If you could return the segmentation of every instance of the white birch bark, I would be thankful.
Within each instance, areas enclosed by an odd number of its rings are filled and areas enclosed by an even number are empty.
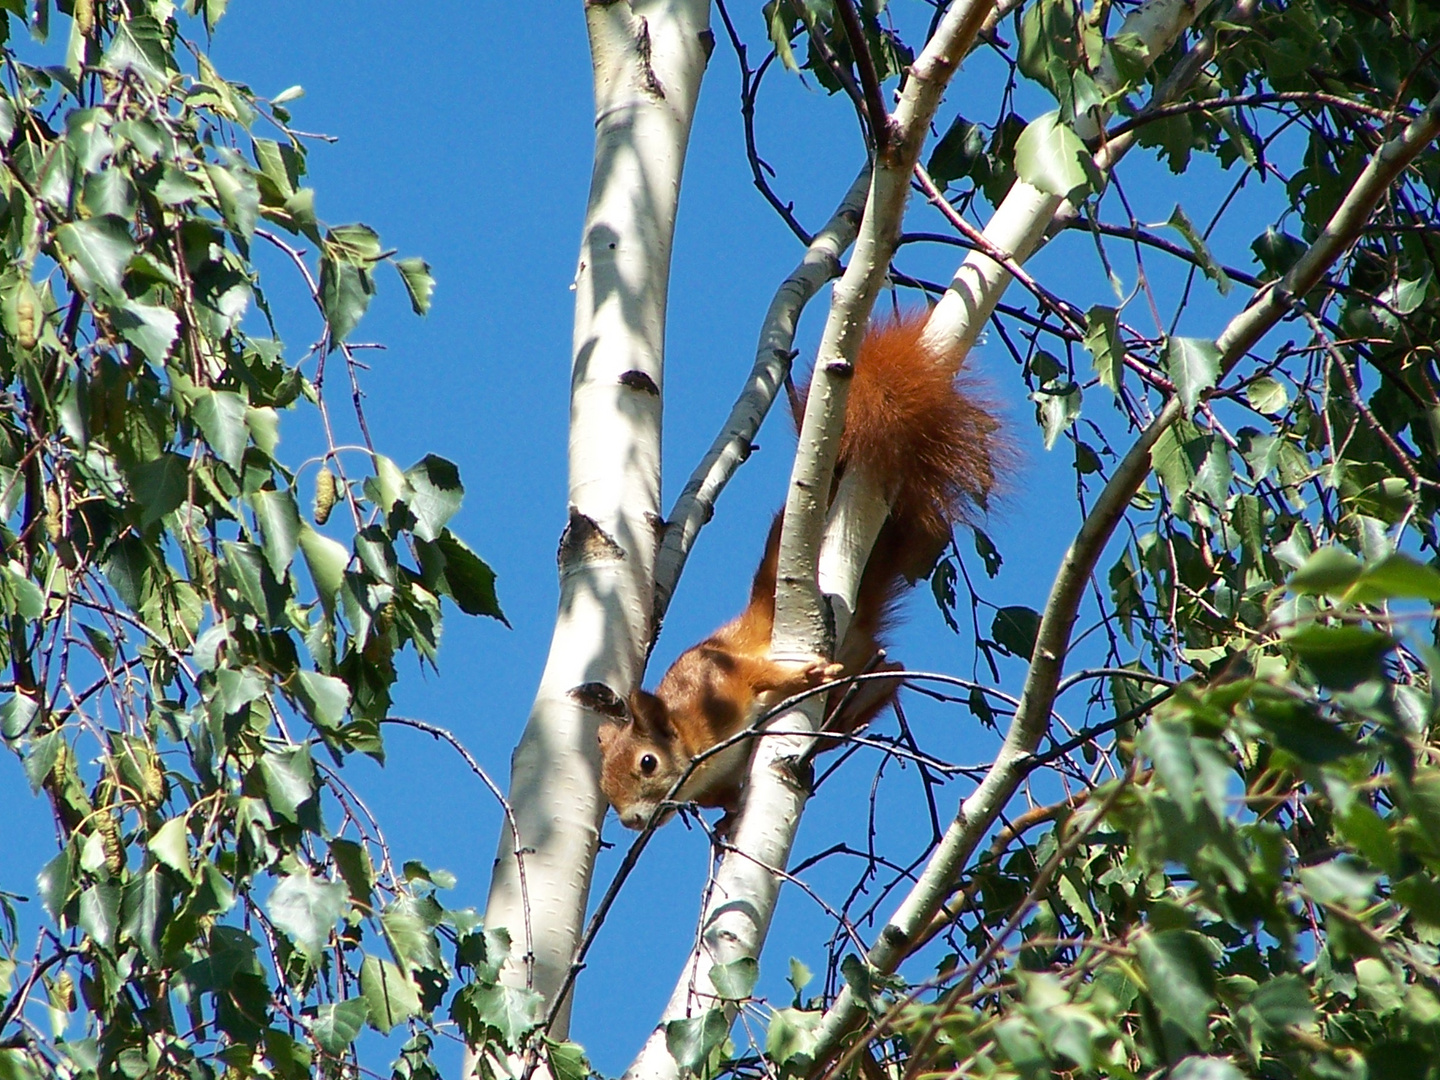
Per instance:
[[[1012,278],[1000,263],[980,252],[973,252],[960,264],[949,287],[927,320],[926,337],[942,354],[963,357],[971,350]],[[1022,265],[1038,247],[1064,201],[1017,179],[983,231],[988,241]],[[1152,0],[1129,14],[1117,34],[1135,34],[1143,44],[1147,63],[1165,51],[1208,5],[1212,0]],[[1117,74],[1107,62],[1096,72],[1096,82],[1105,93],[1114,92],[1121,84]],[[1076,131],[1084,140],[1097,136],[1102,118],[1092,113],[1076,119]],[[1111,165],[1124,152],[1120,148],[1105,159]]]
[[[854,254],[835,290],[808,397],[782,529],[772,653],[779,659],[830,654],[834,635],[843,636],[854,601],[853,593],[836,606],[832,625],[817,575],[829,494],[852,365],[896,243],[913,167],[943,90],[994,6],[993,0],[958,0],[944,16],[935,34],[915,62],[875,168]],[[750,768],[745,805],[727,852],[719,864],[702,919],[701,941],[686,963],[659,1023],[626,1073],[627,1080],[678,1080],[679,1070],[666,1045],[665,1024],[717,1005],[708,976],[713,967],[744,957],[757,957],[764,942],[807,792],[788,766],[813,740],[804,734],[759,739]],[[774,720],[771,726],[798,733],[818,730],[821,697]],[[870,536],[863,549],[849,545],[856,564],[846,576],[855,583],[888,506],[882,499],[874,521],[846,531]]]
[[[619,0],[585,5],[593,63],[596,112],[595,163],[577,270],[569,452],[569,521],[559,548],[560,599],[551,648],[524,734],[512,757],[510,797],[525,854],[519,863],[508,827],[501,835],[486,915],[486,926],[509,929],[515,948],[504,977],[551,998],[561,986],[580,934],[605,802],[598,789],[597,718],[569,695],[581,683],[602,683],[622,698],[638,681],[652,632],[652,586],[659,522],[662,361],[671,246],[681,176],[696,99],[711,46],[708,0]],[[568,1026],[568,1000],[558,1015],[551,1037],[563,1038]]]

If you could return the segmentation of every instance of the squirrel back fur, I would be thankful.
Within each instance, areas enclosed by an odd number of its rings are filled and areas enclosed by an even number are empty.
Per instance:
[[[957,364],[925,345],[923,311],[879,321],[868,330],[855,364],[837,460],[836,481],[849,470],[862,470],[894,495],[890,515],[877,540],[862,578],[853,623],[833,661],[778,662],[769,656],[781,516],[773,522],[745,611],[705,640],[680,655],[652,693],[637,689],[630,697],[627,719],[601,724],[602,789],[626,826],[641,829],[694,757],[741,732],[776,702],[828,679],[857,674],[873,664],[902,589],[928,573],[958,523],[971,522],[983,512],[1012,456],[991,408],[957,374]],[[752,743],[744,740],[699,765],[676,796],[680,801],[737,809]],[[865,683],[846,701],[843,688],[832,691],[830,729],[847,733],[865,724],[894,697],[899,681],[879,680]]]

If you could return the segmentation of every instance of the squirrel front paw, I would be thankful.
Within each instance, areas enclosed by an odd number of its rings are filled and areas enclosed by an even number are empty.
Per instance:
[[[818,657],[804,665],[802,672],[807,688],[840,678],[844,673],[844,665]]]
[[[844,672],[844,665],[817,656],[809,659],[788,659],[780,661],[772,661],[776,677],[767,689],[777,692],[783,697],[811,689],[823,683],[840,677]]]

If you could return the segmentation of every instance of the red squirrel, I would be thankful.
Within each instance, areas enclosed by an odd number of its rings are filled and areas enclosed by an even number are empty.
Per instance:
[[[837,480],[846,470],[861,469],[896,493],[890,516],[878,537],[862,578],[854,619],[835,661],[779,662],[770,656],[781,517],[776,516],[744,612],[675,660],[653,693],[635,689],[622,718],[603,722],[598,732],[602,757],[601,789],[626,827],[641,829],[695,757],[753,725],[757,717],[783,699],[828,680],[859,673],[873,662],[901,591],[929,572],[956,525],[982,510],[1008,452],[989,409],[957,383],[957,366],[922,343],[924,311],[873,323],[859,349],[837,461]],[[754,740],[743,740],[699,764],[674,799],[728,809],[727,819],[737,809]],[[899,683],[883,679],[845,705],[829,727],[847,733],[864,725],[893,698]],[[844,688],[831,692],[837,706]]]

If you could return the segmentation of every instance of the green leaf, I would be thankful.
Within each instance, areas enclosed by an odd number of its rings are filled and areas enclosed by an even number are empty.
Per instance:
[[[1165,368],[1174,384],[1187,417],[1192,415],[1203,393],[1214,386],[1219,374],[1220,353],[1214,342],[1202,339],[1178,337],[1169,337],[1162,357]]]
[[[135,942],[150,963],[158,967],[161,963],[160,938],[171,916],[170,886],[156,867],[127,882],[123,893],[121,933],[125,939]]]
[[[232,469],[239,472],[248,439],[246,420],[248,404],[239,393],[206,389],[200,392],[192,407],[192,414],[214,453]]]
[[[326,234],[321,262],[320,292],[322,309],[330,328],[331,348],[345,340],[364,314],[376,290],[373,275],[373,263],[384,255],[377,233],[366,225],[357,224],[333,227]]]
[[[18,563],[10,563],[0,566],[0,576],[4,583],[4,607],[7,612],[19,615],[23,619],[31,621],[38,620],[45,612],[45,594],[36,583],[29,578]]]
[[[271,455],[280,441],[278,430],[279,418],[275,408],[269,406],[249,407],[246,413],[246,424],[256,447],[264,454]]]
[[[1284,385],[1278,381],[1267,376],[1262,376],[1249,384],[1246,388],[1246,398],[1256,411],[1267,414],[1277,414],[1283,411],[1289,403],[1289,395]]]
[[[282,877],[265,904],[274,925],[288,936],[312,962],[318,962],[336,924],[345,909],[348,893],[343,883],[318,880],[305,871]]]
[[[286,154],[278,143],[272,140],[260,138],[252,138],[252,147],[255,159],[260,168],[261,176],[272,185],[282,201],[294,193],[294,180],[291,169],[287,167]]]
[[[339,1057],[345,1054],[358,1035],[368,1016],[368,1007],[365,998],[352,998],[337,1003],[321,1005],[315,1009],[310,1025],[310,1031],[318,1046],[329,1055]]]
[[[1298,872],[1301,883],[1314,899],[1322,903],[1342,904],[1351,900],[1357,905],[1369,904],[1373,898],[1378,880],[1378,874],[1366,871],[1358,861],[1348,856],[1343,856],[1302,868]]]
[[[60,225],[54,237],[60,249],[69,259],[71,268],[81,288],[91,293],[97,289],[118,297],[122,294],[122,278],[125,268],[136,249],[127,221],[112,214]]]
[[[802,1075],[806,1072],[805,1066],[811,1063],[818,1040],[818,1029],[824,1013],[791,1008],[775,1010],[766,1034],[766,1055],[781,1066],[793,1066],[793,1071],[786,1069],[786,1075]]]
[[[1440,603],[1440,573],[1433,566],[1425,565],[1402,553],[1395,553],[1364,569],[1346,599],[1355,602],[1370,604],[1393,599],[1421,599],[1433,604]]]
[[[709,977],[719,997],[727,1001],[745,1001],[750,997],[758,979],[758,961],[752,957],[742,957],[728,963],[712,967]]]
[[[1301,567],[1294,572],[1286,583],[1290,591],[1305,594],[1342,594],[1359,579],[1363,566],[1357,557],[1340,547],[1331,546],[1319,549],[1309,556]]]
[[[323,311],[330,328],[331,348],[346,340],[366,311],[376,291],[370,268],[326,257],[322,258],[320,288]]]
[[[566,1042],[556,1042],[546,1037],[545,1043],[550,1074],[557,1080],[588,1080],[593,1071],[582,1047],[574,1043]]]
[[[102,57],[101,66],[118,73],[134,70],[153,88],[165,83],[169,66],[169,53],[164,32],[159,22],[150,16],[135,15],[120,20],[116,27],[114,36]]]
[[[293,822],[298,820],[297,810],[314,796],[317,782],[314,765],[307,746],[302,745],[289,750],[273,749],[265,751],[260,761],[260,769],[265,782],[268,806],[287,820]]]
[[[360,978],[362,996],[367,1004],[370,1023],[383,1034],[388,1034],[394,1027],[419,1013],[421,1004],[416,988],[394,963],[367,954],[362,964]]]
[[[381,929],[395,959],[402,969],[411,974],[423,971],[444,972],[445,965],[441,955],[438,938],[434,931],[441,910],[432,897],[418,899],[403,895],[388,904],[381,916]]]
[[[135,470],[132,492],[141,509],[141,525],[146,528],[179,507],[187,498],[189,461],[180,455],[167,452],[155,459],[141,465]]]
[[[1162,1016],[1175,1024],[1203,1048],[1209,1043],[1209,1012],[1214,1006],[1214,962],[1200,935],[1192,931],[1176,929],[1140,936],[1137,949],[1151,997]]]
[[[221,213],[228,228],[240,240],[247,243],[252,238],[259,212],[259,188],[254,175],[236,155],[226,164],[206,163],[205,171],[216,193]]]
[[[1058,111],[1051,111],[1032,121],[1020,135],[1015,148],[1015,168],[1021,180],[1054,197],[1078,202],[1092,190],[1093,162],[1085,145],[1072,129],[1061,121]]]
[[[1117,393],[1123,381],[1123,366],[1124,347],[1119,335],[1118,322],[1118,312],[1116,308],[1097,305],[1092,307],[1087,314],[1087,325],[1084,343],[1092,358],[1100,384]]]
[[[343,680],[311,671],[303,670],[297,673],[297,683],[294,690],[308,717],[319,726],[332,730],[340,727],[349,708],[351,699],[349,687]]]
[[[443,889],[453,888],[457,880],[454,874],[444,869],[431,869],[419,860],[405,860],[402,870],[406,883],[422,882]],[[509,950],[509,939],[507,935],[504,940],[504,952]]]
[[[64,730],[57,727],[33,742],[24,758],[23,767],[32,792],[38,795],[47,776],[52,772],[61,750],[67,747]]]
[[[1232,287],[1232,282],[1228,275],[1215,259],[1208,246],[1180,205],[1176,203],[1167,224],[1181,234],[1193,252],[1205,276],[1215,281],[1222,297],[1228,295]]]
[[[1246,1074],[1225,1058],[1192,1056],[1181,1060],[1169,1073],[1169,1080],[1246,1080]]]
[[[446,528],[432,545],[418,540],[416,546],[426,585],[439,593],[450,597],[465,614],[489,616],[509,625],[498,603],[495,590],[495,572],[478,556]]]
[[[157,861],[177,872],[188,880],[193,875],[189,857],[188,828],[186,816],[182,815],[168,820],[152,834],[147,844],[147,848],[155,857]]]
[[[728,1037],[729,1026],[722,1009],[712,1008],[699,1015],[670,1021],[666,1026],[666,1045],[672,1057],[683,1070],[699,1071]]]
[[[259,673],[252,669],[221,668],[215,671],[216,697],[223,714],[228,716],[237,714],[246,706],[264,696],[268,690],[268,681]]]
[[[418,538],[428,541],[435,541],[448,521],[460,507],[464,492],[457,467],[448,460],[430,454],[404,473],[413,490],[409,505],[417,520],[413,531]]]
[[[1360,753],[1362,748],[1350,735],[1317,713],[1310,703],[1289,699],[1257,699],[1252,704],[1252,715],[1277,744],[1302,762],[1313,764],[1324,764]]]
[[[1324,686],[1348,690],[1362,682],[1383,676],[1383,659],[1394,647],[1394,639],[1387,635],[1357,626],[1329,626],[1309,625],[1285,637],[1284,644],[1296,653],[1315,678]]]
[[[368,849],[364,844],[341,838],[333,838],[328,843],[330,852],[339,873],[348,886],[352,901],[365,907],[372,906],[375,883],[375,873]]]
[[[178,334],[179,320],[175,313],[167,308],[145,304],[127,299],[123,306],[110,314],[111,323],[125,341],[138,349],[153,364],[162,365]]]
[[[1270,226],[1252,243],[1251,248],[1257,259],[1269,274],[1274,277],[1279,277],[1286,273],[1299,259],[1307,249],[1307,245],[1296,237]]]
[[[1311,1028],[1315,1020],[1315,1010],[1305,981],[1295,974],[1284,974],[1266,981],[1258,988],[1250,1000],[1250,1005],[1268,1029],[1273,1032],[1279,1032],[1291,1025],[1306,1029]]]
[[[544,1000],[536,991],[499,984],[476,982],[461,989],[452,1001],[451,1014],[468,1038],[479,1042],[493,1037],[509,1050],[517,1049],[528,1035],[540,1024],[544,1014]]]
[[[762,10],[766,23],[769,38],[777,55],[788,72],[796,73],[800,71],[790,43],[793,20],[790,16],[788,6],[780,0],[770,0],[764,6]]]
[[[1029,395],[1036,404],[1044,436],[1044,445],[1047,450],[1051,449],[1062,433],[1073,425],[1081,414],[1082,402],[1082,390],[1076,383],[1065,381],[1057,385],[1048,385]]]
[[[101,882],[89,886],[80,894],[77,925],[102,948],[109,951],[115,944],[119,921],[120,887],[112,882]]]
[[[962,116],[957,115],[935,146],[928,163],[927,170],[936,184],[943,190],[949,182],[970,175],[977,163],[983,159],[985,148],[984,132],[978,125],[968,122]]]
[[[29,729],[39,711],[38,703],[27,694],[17,693],[4,701],[0,708],[0,733],[6,740],[15,740],[24,735]]]
[[[36,888],[42,905],[52,921],[58,922],[68,902],[74,884],[75,860],[73,842],[63,849],[42,868],[36,879]]]
[[[344,571],[350,559],[350,553],[339,543],[321,534],[302,521],[300,528],[298,542],[319,595],[328,610],[332,610],[344,579]]]
[[[379,236],[372,228],[362,223],[335,226],[326,233],[326,246],[339,258],[360,263],[373,263],[384,257],[385,253]]]
[[[418,315],[424,316],[428,313],[435,284],[429,264],[423,259],[416,257],[395,260],[394,264],[402,279],[413,310]]]
[[[262,533],[264,553],[276,578],[282,581],[296,553],[303,526],[293,494],[288,490],[261,489],[252,493],[249,497]]]
[[[1040,625],[1040,614],[1027,606],[1006,606],[997,611],[992,622],[991,633],[993,640],[1011,655],[1027,659],[1032,656]]]
[[[254,544],[243,542],[222,541],[220,569],[222,579],[234,588],[237,601],[268,626],[276,626],[283,620],[286,595],[269,571],[262,550]]]

